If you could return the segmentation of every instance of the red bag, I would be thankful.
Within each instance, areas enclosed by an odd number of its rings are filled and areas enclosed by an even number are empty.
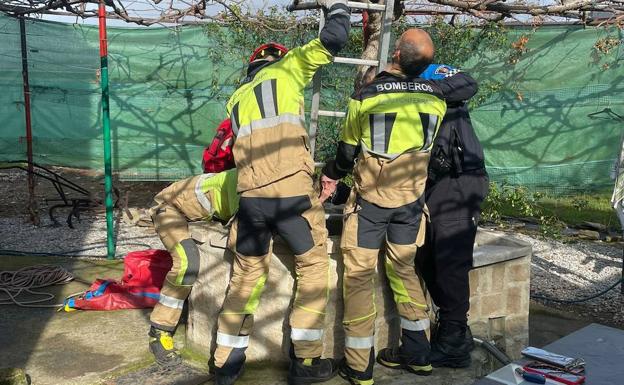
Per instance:
[[[226,119],[221,122],[216,131],[216,133],[210,145],[204,149],[202,162],[202,166],[204,173],[218,173],[235,167],[232,151],[233,139],[233,134],[230,119]]]
[[[66,299],[63,308],[67,312],[77,310],[111,310],[145,308],[154,307],[158,302],[161,288],[164,282],[166,275],[172,267],[172,260],[170,254],[164,250],[146,250],[128,253],[124,260],[124,274],[121,281],[97,279],[86,292]]]
[[[166,274],[171,270],[172,264],[172,259],[170,254],[165,250],[150,249],[146,250],[133,252],[128,253],[124,259],[124,274],[121,280],[123,284],[128,286],[149,287],[156,287],[161,288],[163,284]]]

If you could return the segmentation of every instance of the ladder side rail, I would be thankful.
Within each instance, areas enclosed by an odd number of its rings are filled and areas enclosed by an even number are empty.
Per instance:
[[[381,25],[380,38],[380,43],[378,47],[378,73],[384,70],[387,64],[388,55],[390,46],[390,40],[392,32],[392,26],[394,14],[394,0],[385,0],[386,4],[384,5],[386,6]]]
[[[313,75],[313,91],[311,103],[310,122],[309,128],[310,152],[313,160],[315,155],[316,138],[318,127],[318,123],[320,104],[320,100],[322,84],[321,73],[322,69],[320,69]],[[325,17],[323,12],[321,12],[319,22],[319,35],[325,24]]]

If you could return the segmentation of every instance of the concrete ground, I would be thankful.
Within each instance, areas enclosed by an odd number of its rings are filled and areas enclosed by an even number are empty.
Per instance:
[[[102,379],[134,366],[139,366],[148,362],[147,338],[149,310],[126,310],[107,312],[78,311],[70,313],[58,312],[53,308],[27,308],[15,306],[2,306],[0,321],[0,368],[7,367],[23,368],[30,377],[34,385],[87,385],[97,383]],[[123,271],[123,262],[92,261],[67,258],[41,257],[13,257],[0,256],[0,271],[12,271],[27,266],[39,264],[61,265],[85,282],[90,282],[97,278],[120,278]],[[86,290],[89,284],[75,281],[69,284],[56,286],[44,291],[56,294],[56,303],[61,303],[65,296]]]
[[[51,309],[26,308],[15,306],[2,306],[0,321],[0,368],[23,368],[35,385],[54,385],[137,384],[169,385],[187,383],[175,380],[173,375],[163,375],[148,367],[152,362],[147,347],[147,337],[149,310],[126,310],[106,312],[82,311],[67,313]],[[81,280],[45,290],[55,294],[59,303],[68,295],[86,290],[90,282],[97,278],[121,278],[124,264],[120,261],[90,260],[70,258],[38,257],[12,257],[0,256],[0,271],[15,270],[25,266],[40,264],[61,265]],[[532,346],[543,346],[590,323],[573,315],[560,312],[532,303],[530,322],[530,336]],[[431,377],[420,377],[379,367],[375,369],[376,384],[417,384],[456,385],[471,384],[474,378],[487,373],[480,373],[481,364],[462,370],[436,369]],[[285,384],[286,368],[272,367],[250,364],[238,384]],[[476,351],[474,357],[476,363],[487,358],[484,352]],[[327,383],[332,385],[345,384],[344,380],[337,378]],[[193,362],[202,370],[206,362]],[[176,341],[182,347],[182,341]]]

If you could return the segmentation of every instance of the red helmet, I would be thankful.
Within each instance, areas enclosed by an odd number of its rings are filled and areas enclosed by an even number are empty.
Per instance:
[[[285,46],[275,42],[270,42],[265,44],[264,44],[255,49],[251,56],[249,60],[250,63],[258,59],[261,59],[267,55],[271,55],[279,57],[283,57],[289,50]]]

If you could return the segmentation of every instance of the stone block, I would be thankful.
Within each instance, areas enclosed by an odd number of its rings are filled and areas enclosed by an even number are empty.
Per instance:
[[[519,260],[515,260],[509,264],[506,268],[505,281],[508,282],[527,282],[530,278],[530,263],[525,263],[527,262],[521,259]]]
[[[477,272],[479,283],[479,289],[477,295],[480,296],[491,292],[492,283],[492,279],[490,269],[480,268],[482,269],[473,269],[472,272]]]
[[[475,319],[480,317],[480,310],[478,300],[475,296],[471,296],[470,300],[469,317],[469,322],[471,319]]]
[[[524,286],[517,286],[515,287],[509,287],[506,291],[506,314],[511,315],[522,313],[525,309],[526,304],[525,293],[523,292]]]
[[[504,316],[505,314],[505,298],[503,295],[496,293],[498,294],[491,294],[481,295],[479,299],[479,303],[480,315],[482,317],[490,318]]]
[[[473,267],[475,268],[495,264],[501,262],[505,262],[532,255],[532,248],[530,244],[514,238],[504,233],[489,230],[479,229],[476,236],[474,253],[473,254]]]
[[[507,317],[505,322],[506,334],[505,342],[507,354],[513,359],[519,359],[521,356],[521,350],[528,345],[529,328],[528,324],[529,320],[528,313],[528,308],[526,313],[513,315]]]
[[[477,317],[473,317],[472,314],[469,318],[469,322],[472,332],[474,336],[488,337],[488,325],[487,318]]]
[[[600,234],[598,231],[590,230],[579,230],[578,235],[579,238],[590,240],[600,240]]]
[[[470,271],[469,275],[470,293],[471,298],[478,294],[480,290],[479,291],[480,285],[480,271],[475,269]]]
[[[494,293],[499,293],[503,292],[506,282],[505,277],[506,263],[498,263],[487,267],[490,272],[490,287],[489,292],[493,294]],[[507,263],[512,263],[511,261]]]

